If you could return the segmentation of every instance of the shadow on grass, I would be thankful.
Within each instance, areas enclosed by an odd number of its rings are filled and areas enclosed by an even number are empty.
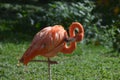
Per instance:
[[[22,42],[29,41],[31,41],[34,36],[33,34],[28,34],[24,33],[26,34],[18,32],[6,31],[0,31],[0,42],[5,43],[13,43],[18,44]]]

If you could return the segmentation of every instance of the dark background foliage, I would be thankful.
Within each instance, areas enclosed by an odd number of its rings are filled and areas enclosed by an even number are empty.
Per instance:
[[[85,31],[85,36],[84,43],[88,44],[103,45],[109,47],[114,47],[112,48],[116,51],[120,51],[120,6],[120,1],[118,0],[115,1],[111,0],[46,0],[15,0],[17,1],[11,0],[1,0],[0,3],[0,42],[1,40],[5,40],[9,37],[11,39],[15,39],[15,41],[20,40],[24,40],[22,39],[28,40],[30,36],[32,38],[35,33],[47,26],[58,24],[59,24],[65,27],[65,29],[68,29],[69,26],[72,22],[77,21],[84,25]],[[13,38],[12,35],[16,35],[17,36]],[[20,35],[21,33],[21,37]]]

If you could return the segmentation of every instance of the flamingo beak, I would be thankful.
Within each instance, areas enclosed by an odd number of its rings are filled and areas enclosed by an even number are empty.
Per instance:
[[[71,38],[66,38],[65,41],[66,42],[68,43],[76,41],[77,40],[73,37]]]

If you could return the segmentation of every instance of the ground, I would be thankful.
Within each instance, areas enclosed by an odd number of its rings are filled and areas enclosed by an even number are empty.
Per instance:
[[[71,54],[64,54],[60,53],[55,57],[51,59],[54,60],[58,61],[58,64],[52,65],[51,68],[51,72],[52,80],[120,80],[120,56],[117,54],[119,53],[111,52],[110,53],[111,49],[107,48],[106,48],[103,46],[86,45],[81,43],[78,43],[77,49]],[[6,42],[2,41],[4,42],[0,42],[0,80],[46,80],[48,79],[47,66],[48,68],[47,63],[32,62],[27,65],[29,66],[25,67],[24,65],[20,64],[18,64],[18,61],[28,47],[30,43],[30,41],[25,41],[16,43],[12,42]],[[35,58],[43,60],[45,59],[47,60],[47,59],[40,56]]]

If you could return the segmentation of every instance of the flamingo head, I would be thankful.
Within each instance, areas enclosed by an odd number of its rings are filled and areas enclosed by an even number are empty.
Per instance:
[[[80,42],[83,38],[85,36],[82,34],[76,34],[75,37],[74,37],[76,42]]]

